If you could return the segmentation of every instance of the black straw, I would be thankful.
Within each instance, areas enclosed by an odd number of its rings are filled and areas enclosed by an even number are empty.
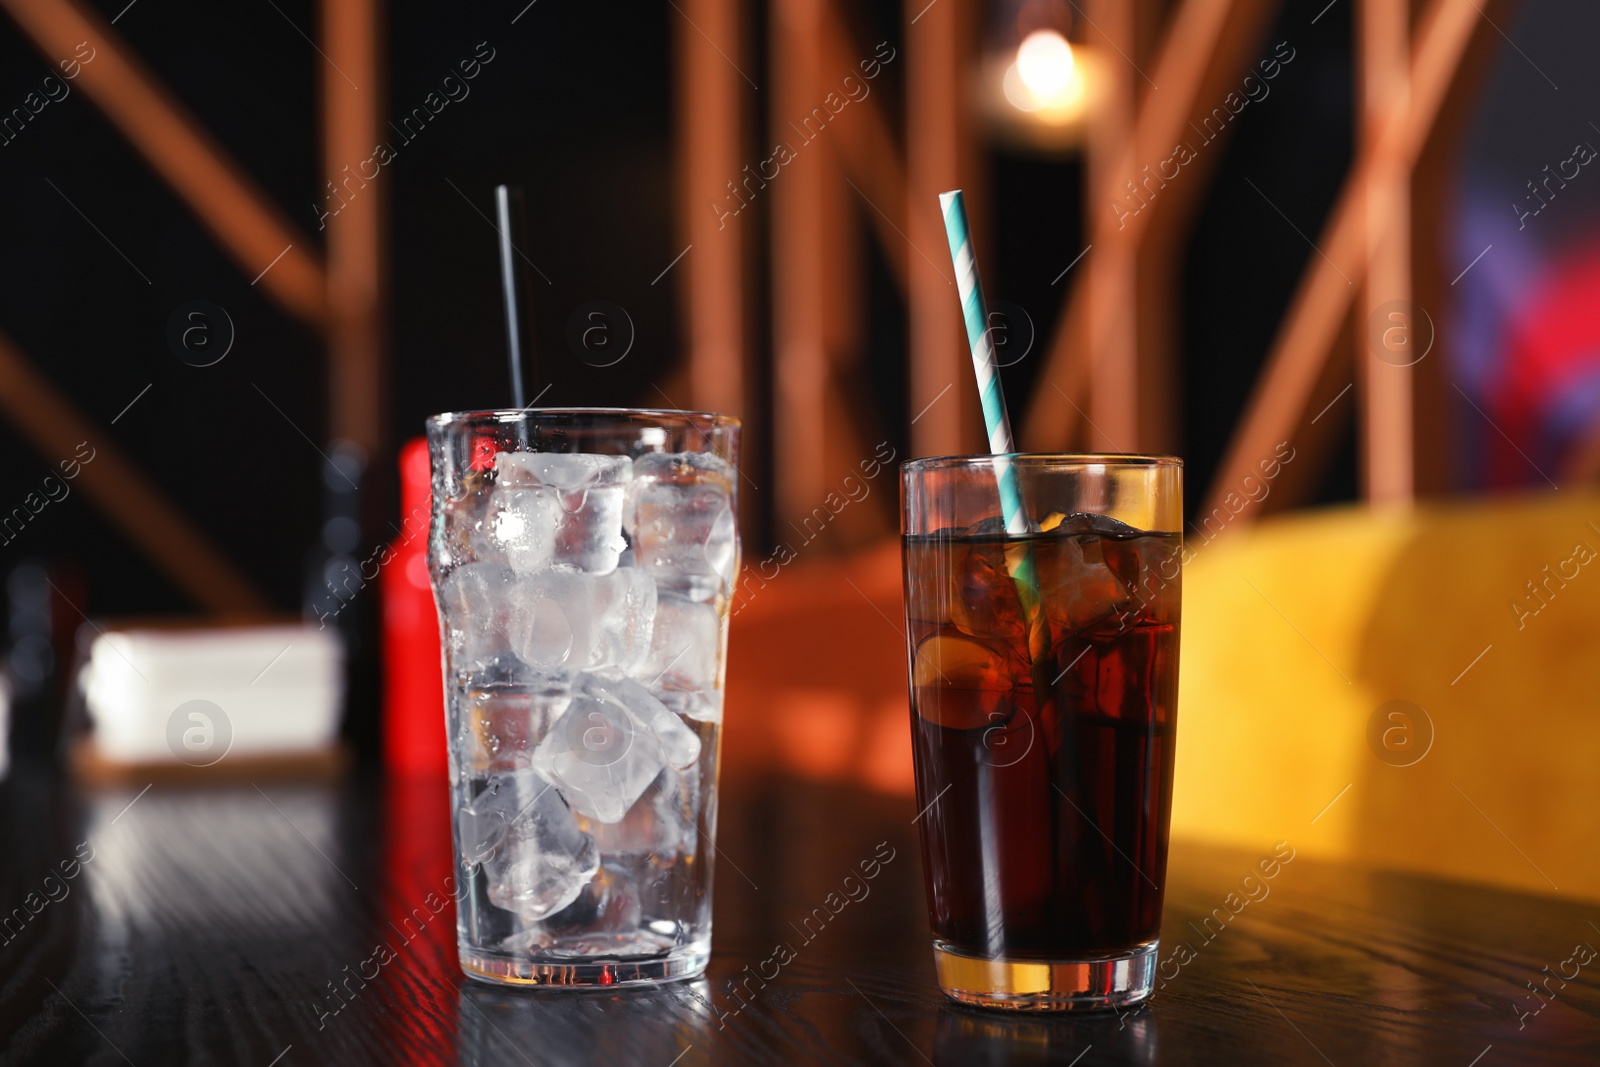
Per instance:
[[[530,322],[522,272],[517,263],[517,250],[512,241],[520,239],[526,244],[522,194],[520,189],[501,184],[495,188],[499,255],[513,405],[519,410],[526,406],[523,370],[525,359],[532,355],[527,333]]]

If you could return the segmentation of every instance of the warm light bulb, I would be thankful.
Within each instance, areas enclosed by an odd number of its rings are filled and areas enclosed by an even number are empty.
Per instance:
[[[1021,80],[1036,100],[1041,103],[1051,100],[1066,87],[1073,75],[1074,59],[1070,43],[1056,30],[1041,29],[1030,33],[1021,43],[1017,51],[1016,70]]]
[[[1002,88],[1006,99],[1019,110],[1025,112],[1034,112],[1041,108],[1045,102],[1036,97],[1023,82],[1018,71],[1017,63],[1013,62],[1008,65],[1003,75]]]

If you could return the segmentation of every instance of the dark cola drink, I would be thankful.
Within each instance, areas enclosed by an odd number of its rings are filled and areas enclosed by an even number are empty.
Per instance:
[[[949,992],[971,970],[973,985],[995,984],[994,960],[1026,970],[1029,962],[1152,960],[1161,917],[1174,756],[1180,597],[1179,534],[1143,532],[1102,515],[1049,516],[1033,536],[1007,536],[997,519],[966,529],[904,538],[914,754],[927,894],[942,983]],[[1093,1000],[1095,990],[1066,989],[1061,997]]]

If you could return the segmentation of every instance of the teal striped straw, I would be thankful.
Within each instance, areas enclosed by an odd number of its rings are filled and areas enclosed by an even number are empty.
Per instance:
[[[1000,457],[994,465],[1006,528],[1011,535],[1027,535],[1030,528],[1016,474],[1006,456],[1016,451],[995,360],[988,324],[988,310],[981,289],[962,190],[941,193],[939,198],[950,250],[956,273],[958,289],[992,455]]]
[[[1009,458],[1015,449],[988,328],[988,313],[981,289],[962,191],[956,189],[939,195],[986,425],[1006,530],[1010,536],[1025,537],[1033,531],[1026,512],[1017,474]],[[1050,627],[1040,599],[1038,575],[1032,547],[1026,542],[1006,552],[1007,567],[1015,584],[1027,629],[1034,689],[1040,707],[1051,698],[1054,683],[1049,678]]]

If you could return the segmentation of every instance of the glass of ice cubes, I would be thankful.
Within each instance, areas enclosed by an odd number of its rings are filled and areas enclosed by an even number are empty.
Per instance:
[[[709,958],[716,794],[729,604],[740,560],[736,516],[738,420],[713,414],[619,409],[535,409],[440,414],[427,421],[434,492],[428,561],[441,621],[454,827],[459,956],[466,975],[496,983],[579,987],[653,983],[700,975]]]

